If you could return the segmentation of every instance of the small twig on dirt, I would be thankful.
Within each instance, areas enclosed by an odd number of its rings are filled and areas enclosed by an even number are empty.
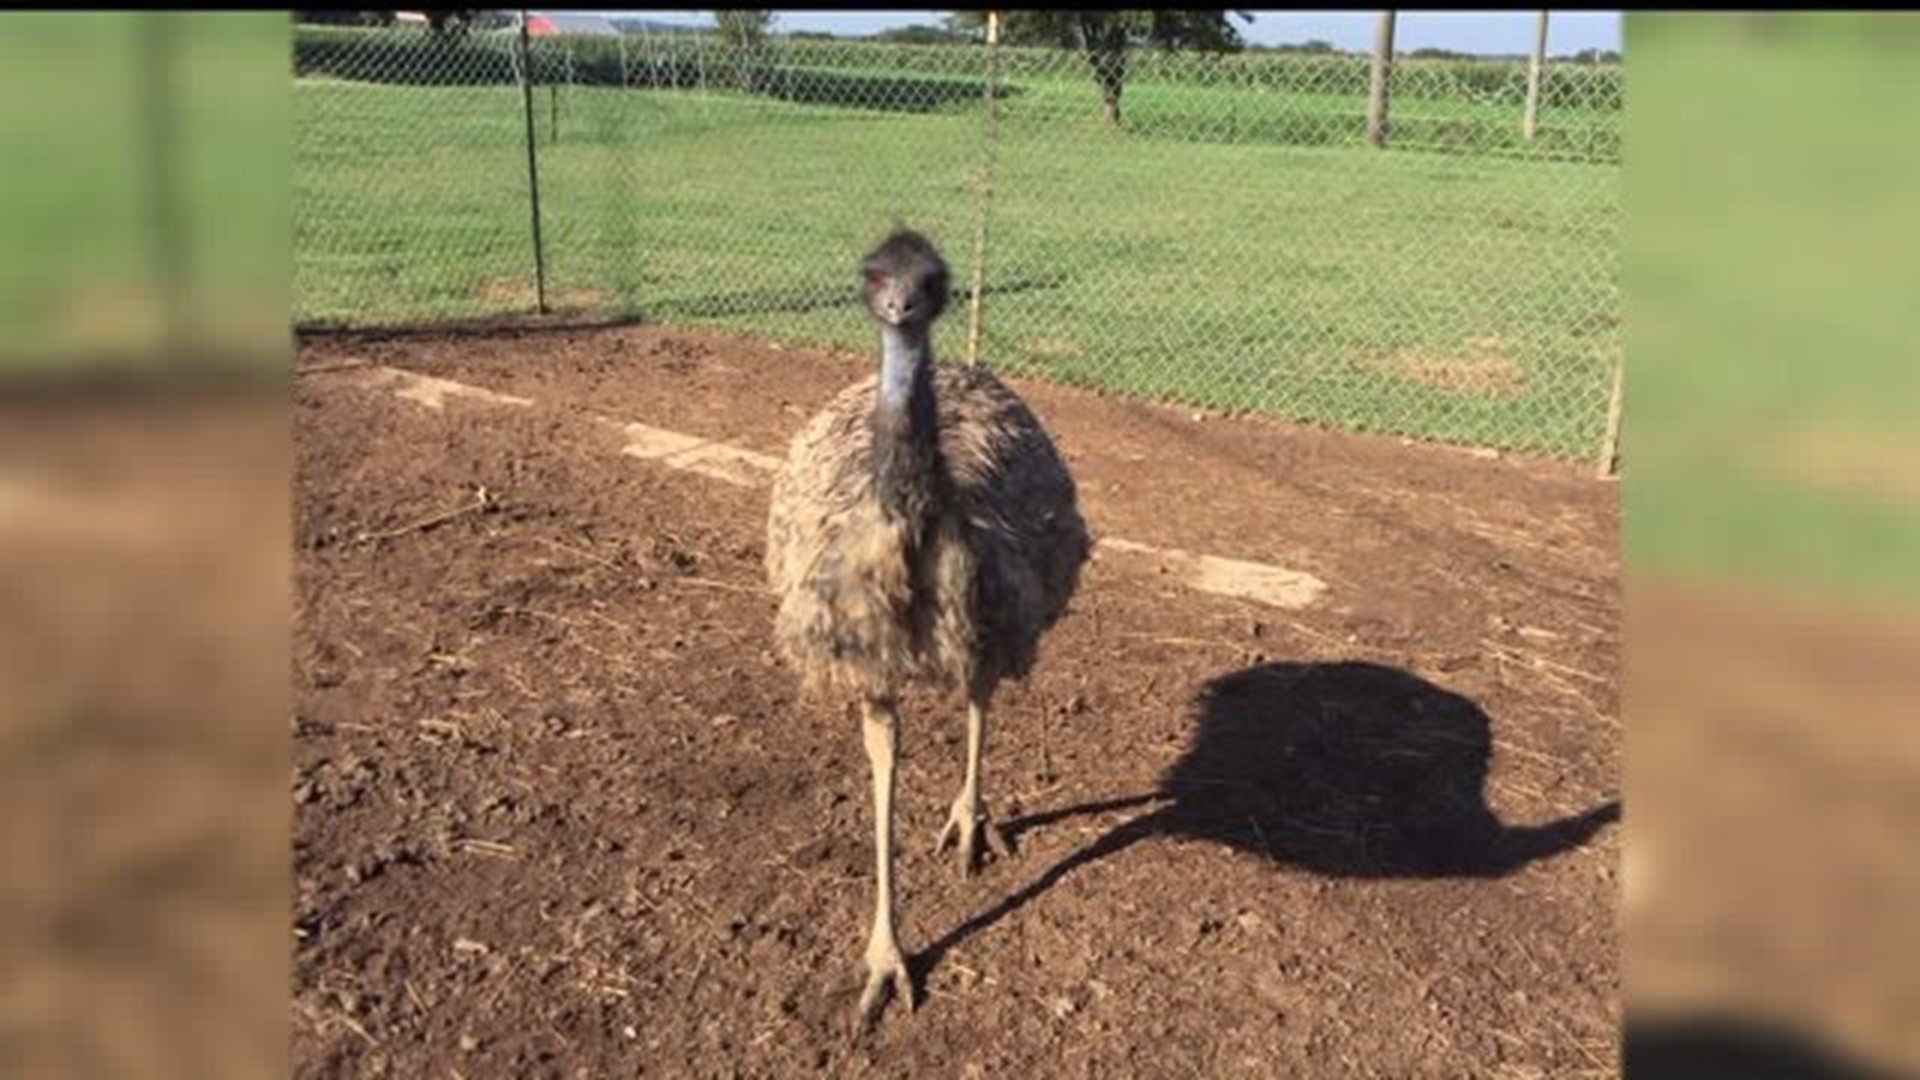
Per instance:
[[[1511,740],[1495,738],[1490,741],[1493,748],[1498,752],[1526,758],[1559,769],[1567,769],[1571,764],[1565,759],[1531,748]]]
[[[619,570],[620,566],[612,560],[593,552],[542,537],[533,537],[535,541],[556,550],[588,559],[612,569]]]
[[[321,1015],[322,1028],[337,1024],[346,1028],[366,1042],[368,1046],[375,1047],[379,1045],[377,1040],[355,1019],[343,1011],[332,1011]]]
[[[1556,669],[1563,670],[1580,677],[1591,679],[1605,686],[1604,681],[1589,673],[1568,667],[1486,641],[1494,658],[1504,664],[1510,663],[1524,666],[1553,689],[1585,705],[1587,709],[1617,729],[1619,725],[1616,717],[1610,715],[1581,690],[1567,679],[1557,674]]]
[[[1551,805],[1553,800],[1537,787],[1520,781],[1507,779],[1489,779],[1487,785],[1489,789],[1504,794],[1517,793],[1535,801],[1536,805]]]
[[[1548,1021],[1594,1068],[1604,1070],[1607,1066],[1592,1051],[1587,1045],[1573,1034],[1550,1009],[1543,1014]]]
[[[632,626],[614,619],[596,611],[587,612],[588,617],[595,619],[623,633],[631,635],[634,631]]]
[[[409,999],[422,1015],[431,1012],[410,979],[403,979],[403,987]]]
[[[370,366],[370,361],[356,358],[333,362],[302,366],[296,368],[296,375],[315,374]]]
[[[1492,650],[1533,666],[1559,672],[1585,680],[1592,684],[1604,687],[1611,685],[1609,680],[1586,671],[1553,661],[1539,655],[1525,652],[1489,639],[1483,639],[1483,644]]]
[[[665,579],[671,582],[745,594],[756,595],[760,594],[762,590],[709,579],[692,576],[678,576]]]
[[[356,542],[364,544],[394,538],[416,532],[424,531],[466,515],[491,509],[498,505],[492,493],[483,485],[476,488],[474,501],[456,508],[436,514],[403,527],[372,534],[363,533],[358,536]]]
[[[1516,1048],[1524,1048],[1530,1044],[1518,1034],[1490,1026],[1487,1030],[1490,1035]]]
[[[455,846],[461,850],[511,859],[518,859],[518,852],[513,846],[499,842],[471,838],[458,841]]]
[[[533,689],[520,675],[515,668],[504,668],[501,675],[518,691],[525,697],[531,699],[539,699],[540,695],[536,694]]]
[[[1289,620],[1286,624],[1296,631],[1306,636],[1316,639],[1337,649],[1343,650],[1350,647],[1350,642],[1343,641],[1328,634],[1314,629],[1298,622]]]
[[[515,961],[509,959],[499,977],[493,981],[493,986],[478,1010],[482,1015],[489,1012],[498,1005],[499,1000],[512,984],[514,975],[517,973],[518,965]]]
[[[417,721],[417,725],[426,731],[439,733],[441,740],[450,739],[463,742],[467,736],[464,728],[459,723],[433,718],[427,718]],[[423,738],[429,737],[423,733]]]
[[[1156,644],[1198,647],[1217,647],[1233,649],[1241,647],[1235,643],[1220,639],[1212,639],[1162,636],[1139,632],[1127,632],[1118,636],[1129,638],[1143,640]]]
[[[1024,808],[1036,804],[1041,797],[1052,794],[1066,787],[1068,783],[1064,780],[1058,780],[1039,788],[1025,790],[1014,794],[1010,799],[1017,802]]]

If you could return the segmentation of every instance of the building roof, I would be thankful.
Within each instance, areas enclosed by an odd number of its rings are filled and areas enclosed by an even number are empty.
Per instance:
[[[607,16],[589,12],[529,12],[529,33],[546,33],[600,35],[618,35],[620,31]],[[543,22],[546,27],[545,31],[540,28]]]

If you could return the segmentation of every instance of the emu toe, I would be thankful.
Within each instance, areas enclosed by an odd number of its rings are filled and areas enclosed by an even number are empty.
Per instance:
[[[977,871],[989,852],[997,859],[1008,858],[1009,848],[1004,832],[992,821],[984,808],[975,809],[963,800],[955,803],[935,845],[935,853],[939,854],[957,844],[962,875],[970,875]]]
[[[853,1032],[855,1036],[866,1034],[874,1028],[890,997],[901,1002],[910,1014],[915,1010],[912,982],[904,957],[898,947],[871,954],[867,960],[868,975],[856,1012]]]

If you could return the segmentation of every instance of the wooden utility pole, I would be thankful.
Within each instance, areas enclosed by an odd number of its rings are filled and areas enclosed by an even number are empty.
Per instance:
[[[1623,410],[1624,359],[1616,358],[1610,399],[1602,445],[1597,463],[1597,475],[1603,480],[1617,475]]]
[[[1375,147],[1384,146],[1387,133],[1389,105],[1389,88],[1393,48],[1395,11],[1384,11],[1379,14],[1373,49],[1367,123],[1367,141]]]
[[[1523,137],[1529,141],[1534,139],[1537,128],[1539,98],[1547,47],[1549,14],[1545,9],[1537,13],[1536,36],[1528,70],[1523,125]]]

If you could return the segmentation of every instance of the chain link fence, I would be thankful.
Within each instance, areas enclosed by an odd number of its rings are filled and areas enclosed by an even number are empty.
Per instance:
[[[1617,64],[1545,64],[1529,132],[1527,63],[1395,58],[1379,145],[1368,140],[1369,58],[1260,51],[1216,55],[1136,50],[1113,72],[1070,50],[778,38],[746,50],[701,33],[522,38],[513,28],[443,36],[420,30],[298,27],[295,39],[296,299],[303,324],[368,327],[544,312],[560,319],[612,316],[717,328],[798,343],[868,348],[851,261],[896,219],[927,232],[945,249],[966,299],[940,327],[942,353],[1020,375],[1202,407],[1251,411],[1328,426],[1585,459],[1601,450],[1621,348],[1617,270],[1622,80]]]

